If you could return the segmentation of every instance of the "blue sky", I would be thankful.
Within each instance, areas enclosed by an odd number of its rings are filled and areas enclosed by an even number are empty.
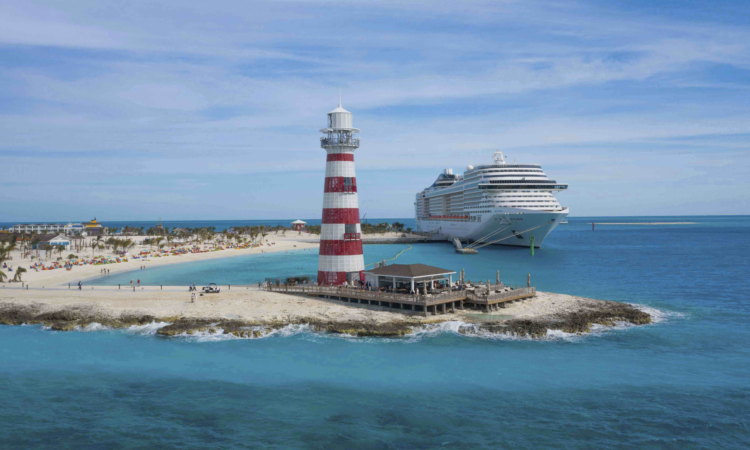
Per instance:
[[[414,193],[430,184],[445,167],[461,173],[466,165],[488,162],[498,148],[518,162],[541,163],[551,178],[571,185],[559,198],[576,215],[661,215],[750,214],[750,2],[654,2],[418,1],[301,2],[193,1],[136,2],[4,0],[0,12],[0,221],[103,220],[314,218],[320,216],[325,160],[318,133],[342,89],[344,107],[352,111],[363,142],[356,156],[361,212],[369,217],[412,217]]]

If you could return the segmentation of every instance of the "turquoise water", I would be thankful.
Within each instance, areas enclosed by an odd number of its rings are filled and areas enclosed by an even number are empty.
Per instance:
[[[413,337],[398,340],[341,338],[308,333],[302,328],[290,328],[268,338],[256,340],[220,340],[209,337],[164,339],[153,336],[154,327],[133,330],[60,333],[33,327],[0,327],[0,447],[72,447],[117,448],[150,447],[403,448],[590,448],[613,447],[676,448],[746,448],[750,443],[750,294],[750,217],[668,218],[700,223],[691,226],[598,226],[593,233],[585,218],[558,227],[532,259],[527,249],[493,248],[474,256],[455,255],[449,245],[419,245],[401,255],[397,262],[424,262],[456,270],[465,267],[470,278],[494,279],[496,269],[507,283],[523,283],[528,272],[539,289],[638,303],[652,309],[658,322],[650,326],[602,330],[585,337],[557,335],[545,341],[458,335],[451,324],[426,330]],[[135,272],[149,284],[256,283],[259,277],[315,272],[316,254],[312,251],[192,263]],[[365,262],[391,257],[406,246],[365,246]]]

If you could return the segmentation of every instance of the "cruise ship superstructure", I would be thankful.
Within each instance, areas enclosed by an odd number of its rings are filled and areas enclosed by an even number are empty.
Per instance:
[[[549,179],[538,164],[507,164],[503,153],[498,151],[493,154],[494,164],[468,166],[463,175],[453,174],[452,169],[446,169],[431,186],[417,194],[415,204],[416,230],[458,239],[463,242],[519,246],[530,246],[533,238],[533,247],[540,247],[547,235],[569,214],[569,208],[561,206],[556,197],[556,193],[567,189],[568,185]]]

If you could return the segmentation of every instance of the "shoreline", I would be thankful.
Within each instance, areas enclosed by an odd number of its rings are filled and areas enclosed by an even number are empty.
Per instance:
[[[275,245],[241,249],[228,249],[217,251],[211,251],[203,253],[195,253],[155,258],[131,260],[114,264],[75,266],[73,270],[58,269],[46,271],[36,271],[29,269],[22,277],[24,284],[33,287],[47,287],[51,288],[65,286],[69,283],[75,285],[78,281],[85,282],[94,279],[99,275],[101,270],[106,268],[112,273],[120,273],[134,271],[138,271],[141,266],[146,266],[146,270],[152,267],[192,262],[197,262],[223,258],[229,258],[241,256],[266,254],[318,248],[319,244],[314,243],[280,239]],[[29,261],[20,262],[11,261],[14,266],[28,267]],[[5,281],[0,286],[15,287],[20,286],[20,283],[12,283]]]
[[[319,248],[320,237],[316,235],[305,234],[297,235],[278,234],[268,234],[262,246],[239,249],[229,248],[223,250],[163,256],[157,258],[152,256],[147,259],[130,259],[126,262],[100,265],[86,265],[74,266],[71,271],[60,269],[38,271],[28,268],[36,262],[44,262],[48,265],[56,260],[55,258],[33,260],[26,258],[15,259],[7,261],[14,269],[19,266],[26,268],[27,272],[22,275],[23,284],[29,284],[33,287],[57,287],[95,279],[102,269],[106,268],[112,273],[119,273],[139,270],[140,266],[146,266],[146,270],[151,267],[182,263],[203,261],[220,258],[226,258],[257,254],[278,253],[284,251],[315,249]],[[366,235],[362,240],[370,243],[380,243],[383,239],[397,241],[402,233],[386,233],[382,235]],[[154,251],[154,246],[139,244],[131,249],[129,253],[136,254],[143,250]],[[77,251],[73,250],[67,250],[63,253],[79,253],[86,261],[93,257],[90,249]],[[96,251],[97,256],[114,257],[111,250],[100,250]],[[0,286],[16,287],[21,284],[4,281]],[[217,243],[208,242],[197,246],[202,247],[212,247]],[[14,273],[6,272],[10,279]],[[88,237],[89,242],[94,240]],[[185,247],[181,245],[175,248]]]
[[[171,287],[168,291],[142,290],[108,290],[104,297],[101,290],[0,290],[0,325],[40,324],[56,331],[75,331],[98,324],[103,327],[114,328],[160,324],[157,333],[162,336],[217,335],[232,335],[238,338],[261,338],[290,325],[304,325],[316,332],[343,334],[358,337],[400,337],[414,334],[426,326],[456,321],[460,322],[459,333],[466,334],[484,333],[542,339],[552,330],[576,334],[589,333],[593,324],[612,327],[621,322],[637,325],[651,324],[651,315],[630,304],[543,292],[531,299],[511,304],[500,317],[471,310],[460,310],[430,317],[393,311],[374,306],[344,304],[339,301],[247,289],[202,296],[192,304],[185,288]]]

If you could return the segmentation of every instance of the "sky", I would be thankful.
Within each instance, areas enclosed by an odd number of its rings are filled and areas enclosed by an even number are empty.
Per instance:
[[[414,194],[430,185],[445,167],[462,174],[466,165],[491,162],[493,151],[502,150],[512,162],[541,164],[550,178],[570,185],[558,198],[573,216],[750,214],[750,2],[728,1],[378,1],[172,1],[150,2],[4,0],[0,5],[0,221],[151,220],[318,218],[322,208],[325,153],[318,143],[328,112],[336,107],[341,89],[343,106],[354,114],[354,126],[361,128],[361,145],[355,155],[361,214],[374,218],[414,217]]]

